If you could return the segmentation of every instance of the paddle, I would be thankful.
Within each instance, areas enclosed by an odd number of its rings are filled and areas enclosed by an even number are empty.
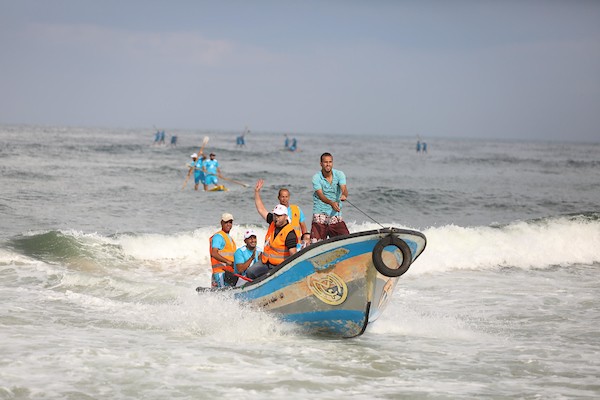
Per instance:
[[[205,147],[209,140],[209,136],[205,136],[202,143],[201,147],[197,154],[200,155],[203,151],[204,147]],[[188,170],[188,174],[186,177],[181,190],[184,190],[191,175],[191,171],[189,171]],[[190,165],[190,170],[193,168],[195,169],[195,167],[192,167]]]
[[[229,181],[245,187],[249,187],[249,185],[247,184],[233,179],[227,178],[221,175],[218,175],[218,177],[227,181]]]
[[[200,149],[197,154],[200,155],[202,153],[205,146],[208,142],[209,141],[209,137],[207,136],[205,136],[203,140],[203,142]]]
[[[191,175],[190,171],[189,171],[184,182],[181,190],[184,190]],[[194,167],[190,167],[191,170]]]

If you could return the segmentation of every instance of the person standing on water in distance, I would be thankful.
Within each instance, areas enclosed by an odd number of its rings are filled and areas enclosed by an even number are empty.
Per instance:
[[[342,219],[341,208],[342,206],[341,201],[345,201],[348,195],[346,183],[346,176],[342,171],[333,169],[333,156],[327,152],[322,154],[320,160],[321,170],[313,176],[312,180],[313,190],[313,219],[311,229],[311,240],[322,240],[331,237],[349,234],[348,228]]]
[[[263,252],[260,263],[255,263],[252,267],[248,268],[246,274],[248,278],[255,279],[265,274],[271,269],[279,265],[287,258],[297,252],[297,245],[298,239],[293,228],[288,221],[287,208],[279,203],[274,209],[272,213],[267,213],[265,219],[270,224],[265,238],[265,242]]]
[[[208,185],[213,184],[218,187],[218,177],[221,173],[218,160],[215,159],[215,154],[211,152],[208,160],[203,161],[203,166],[205,174],[205,190],[208,190]]]
[[[297,150],[297,139],[295,138],[293,138],[290,147],[289,145],[289,150],[293,152]]]
[[[234,272],[234,254],[237,246],[229,234],[233,225],[233,215],[229,213],[223,213],[221,219],[221,230],[217,232],[209,239],[212,270],[211,287],[225,287],[224,276],[225,271]]]
[[[305,216],[299,206],[294,204],[290,204],[290,194],[289,190],[285,188],[280,188],[278,195],[278,199],[280,204],[288,208],[288,216],[297,236],[299,242],[303,233],[307,232],[305,221]],[[256,182],[255,191],[255,205],[262,218],[265,219],[268,213],[261,199],[260,192],[264,184],[264,180],[260,179]]]
[[[203,159],[204,161],[204,155],[200,152],[200,159],[196,153],[191,154],[192,161],[190,163],[190,168],[187,177],[189,178],[193,171],[194,175],[195,184],[194,188],[197,192],[200,182],[204,183],[204,173],[202,169]]]

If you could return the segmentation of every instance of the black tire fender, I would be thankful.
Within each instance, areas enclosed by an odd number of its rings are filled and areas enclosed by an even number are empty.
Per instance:
[[[375,246],[372,253],[372,257],[373,263],[378,272],[387,277],[398,277],[404,274],[410,267],[412,260],[412,254],[410,249],[404,241],[392,235],[390,235],[381,239]],[[394,246],[399,249],[402,254],[402,264],[397,268],[393,269],[388,267],[384,262],[382,256],[384,249],[388,246]]]

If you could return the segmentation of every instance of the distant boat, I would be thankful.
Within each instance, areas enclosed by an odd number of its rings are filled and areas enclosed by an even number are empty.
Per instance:
[[[405,273],[426,247],[426,237],[420,232],[395,228],[386,228],[377,230],[358,232],[321,241],[311,245],[292,256],[267,274],[240,287],[223,289],[197,288],[198,292],[229,290],[233,292],[235,298],[252,304],[274,314],[285,321],[297,323],[306,333],[347,338],[355,337],[363,334],[369,324],[375,321],[389,304],[399,277]]]

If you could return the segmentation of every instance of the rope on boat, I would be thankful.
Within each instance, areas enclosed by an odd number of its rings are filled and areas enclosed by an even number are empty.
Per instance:
[[[351,205],[359,211],[369,218],[374,222],[379,225],[383,228],[385,228],[384,226],[373,218],[363,211],[362,210],[347,199],[344,201],[348,203]]]

